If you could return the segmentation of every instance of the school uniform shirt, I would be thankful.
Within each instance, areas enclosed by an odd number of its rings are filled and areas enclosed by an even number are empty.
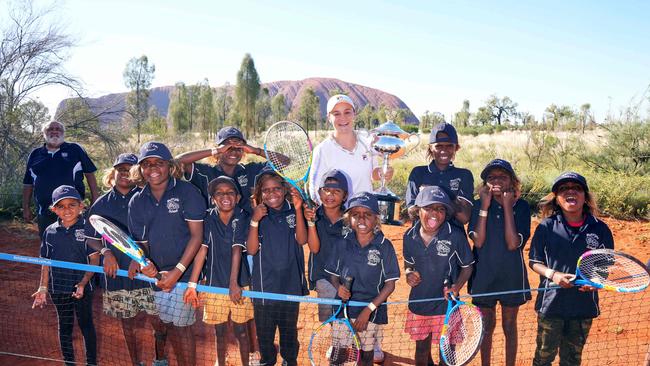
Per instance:
[[[445,280],[451,279],[453,272],[472,265],[475,261],[465,234],[461,229],[447,222],[441,225],[437,234],[429,243],[425,243],[420,235],[421,224],[418,220],[415,225],[406,232],[403,237],[403,250],[405,265],[420,273],[421,282],[410,290],[409,300],[417,300],[444,297]],[[446,314],[447,301],[434,301],[432,302],[409,302],[409,310],[415,314],[428,316]]]
[[[253,259],[252,286],[254,291],[296,295],[308,295],[304,264],[304,252],[302,246],[296,240],[296,213],[294,207],[286,200],[280,209],[268,208],[268,213],[260,220],[258,228],[259,249]],[[265,299],[253,299],[254,303],[268,304],[273,302]]]
[[[242,251],[238,281],[238,286],[248,286],[250,283],[250,274],[247,260],[246,259],[246,243],[250,221],[250,217],[242,208],[236,207],[235,210],[227,225],[223,223],[219,216],[218,208],[209,209],[204,222],[204,233],[203,246],[207,247],[208,251],[204,267],[204,272],[206,279],[206,285],[215,287],[228,288],[230,283],[230,276],[232,265],[232,249],[236,247],[241,247]]]
[[[310,289],[315,289],[316,282],[321,279],[325,279],[329,280],[329,276],[324,269],[333,250],[334,243],[338,240],[342,238],[346,230],[342,218],[333,223],[329,219],[325,214],[322,206],[317,209],[316,213],[317,219],[315,224],[320,242],[320,249],[318,253],[309,253],[309,259],[308,274]]]
[[[220,176],[228,176],[234,179],[239,189],[241,196],[238,206],[240,206],[250,214],[252,213],[250,198],[251,197],[255,178],[266,164],[265,162],[261,163],[257,162],[252,162],[247,164],[238,164],[235,168],[233,176],[230,176],[223,171],[219,165],[211,165],[199,163],[193,163],[192,173],[184,175],[186,179],[197,187],[206,201],[208,207],[212,207],[211,197],[209,197],[208,188],[209,182]]]
[[[562,214],[558,213],[543,220],[536,229],[531,244],[529,258],[531,263],[541,263],[554,270],[571,274],[575,273],[578,259],[584,252],[594,249],[614,249],[613,235],[607,225],[592,215],[588,215],[580,228],[573,228],[568,225]],[[569,319],[577,319],[594,318],[599,315],[598,292],[580,292],[577,286],[569,289],[555,289],[538,292],[535,308],[538,313],[546,317]],[[540,287],[547,288],[554,283],[545,277],[540,275]]]
[[[128,222],[129,231],[133,236],[134,240],[148,243],[149,250],[148,257],[155,265],[159,271],[172,271],[181,258],[191,236],[187,221],[203,221],[206,209],[205,202],[197,188],[188,182],[170,178],[165,191],[159,201],[154,197],[148,184],[140,191],[134,194],[129,203]],[[178,282],[188,282],[192,271],[191,263]]]
[[[60,146],[58,150],[52,153],[47,150],[45,144],[41,147],[34,149],[29,156],[23,182],[26,185],[33,185],[34,190],[33,194],[38,207],[38,215],[46,214],[52,202],[51,198],[53,190],[62,185],[73,185],[83,198],[85,194],[84,178],[83,173],[94,173],[97,169],[82,147],[75,143],[64,142]]]
[[[380,292],[386,282],[399,280],[400,273],[396,254],[392,243],[381,233],[376,234],[370,243],[364,247],[359,244],[355,234],[351,232],[341,239],[337,240],[335,249],[325,269],[327,273],[340,277],[350,276],[353,278],[350,301],[371,302]],[[369,321],[378,324],[388,324],[387,305],[381,305],[371,314]],[[359,306],[348,306],[348,314],[350,318],[357,318],[365,307]]]
[[[128,235],[128,205],[130,200],[140,189],[136,187],[131,190],[125,195],[122,194],[114,188],[103,195],[92,205],[88,212],[87,217],[94,215],[98,215],[107,219],[120,228]],[[102,274],[102,283],[104,288],[108,291],[125,290],[129,291],[144,288],[150,288],[152,285],[147,282],[139,280],[132,280],[127,277],[117,276],[113,278]],[[114,256],[120,269],[127,270],[132,260],[129,256],[105,242],[100,234],[94,228],[87,219],[84,230],[85,237],[100,241],[109,249]]]
[[[309,194],[313,201],[320,203],[320,199],[318,192],[323,175],[331,169],[338,169],[346,174],[348,181],[348,197],[352,197],[355,193],[362,192],[373,192],[372,179],[372,171],[377,164],[376,153],[372,150],[370,137],[365,136],[357,133],[357,143],[352,151],[347,150],[337,143],[331,135],[316,146],[313,151],[309,180]]]
[[[47,227],[44,232],[40,249],[40,256],[47,259],[84,264],[89,264],[89,256],[99,254],[86,245],[86,239],[84,233],[84,227],[87,221],[81,216],[78,221],[69,228],[65,228],[59,220]],[[51,293],[74,293],[76,290],[75,285],[79,283],[83,278],[85,271],[56,267],[50,267],[49,279],[48,286]],[[84,289],[85,292],[93,290],[92,281],[89,282]]]
[[[524,199],[518,199],[513,206],[513,212],[515,228],[519,238],[517,250],[508,250],[505,240],[505,223],[503,207],[493,198],[488,210],[485,240],[481,248],[474,247],[475,264],[473,273],[468,286],[471,294],[479,294],[504,291],[530,289],[523,250],[530,236],[530,207]],[[468,231],[470,235],[475,231],[478,221],[481,204],[480,200],[476,200],[473,206],[472,214],[469,224]],[[524,302],[531,299],[530,292],[524,292],[520,294],[500,295],[497,297],[503,301]]]
[[[412,207],[415,203],[415,199],[422,188],[428,186],[438,186],[444,188],[453,201],[458,196],[473,205],[474,199],[474,177],[471,171],[461,168],[456,168],[452,162],[445,170],[439,170],[434,160],[428,165],[415,166],[409,175],[408,182],[406,189],[406,207]]]

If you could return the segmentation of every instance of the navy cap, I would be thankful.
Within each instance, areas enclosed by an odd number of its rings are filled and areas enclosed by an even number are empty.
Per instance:
[[[446,207],[449,214],[453,214],[453,207],[449,196],[444,189],[438,186],[426,186],[421,189],[416,198],[415,202],[415,206],[420,207],[425,207],[435,203],[442,204]]]
[[[138,163],[138,158],[135,154],[131,153],[123,153],[118,156],[115,160],[113,166],[114,167],[121,164],[127,164],[134,165]]]
[[[342,189],[345,193],[348,193],[348,182],[347,178],[343,172],[337,169],[331,169],[324,174],[321,181],[320,188],[325,188],[323,187],[332,188]],[[336,182],[327,182],[328,179],[336,180]]]
[[[429,139],[429,144],[432,144],[442,142],[447,142],[451,143],[458,144],[458,138],[456,130],[453,125],[448,123],[444,122],[435,126],[432,130]],[[438,137],[438,133],[442,133],[440,132],[447,134],[447,137]]]
[[[245,143],[247,143],[241,131],[235,127],[230,126],[226,126],[219,130],[216,137],[216,144],[219,145],[223,144],[223,142],[230,138],[237,138],[241,140]]]
[[[145,159],[153,157],[157,157],[163,160],[170,161],[173,159],[172,155],[168,148],[164,144],[160,142],[151,141],[147,142],[141,146],[138,161],[138,163],[142,162]]]
[[[480,175],[480,179],[486,180],[488,174],[491,169],[496,168],[500,168],[505,170],[514,176],[516,175],[514,171],[514,170],[509,162],[505,160],[497,158],[489,162],[482,171]]]
[[[52,206],[56,205],[60,201],[64,199],[71,198],[81,201],[83,201],[78,191],[73,186],[67,185],[61,185],[54,190],[52,194]]]
[[[587,183],[586,178],[579,174],[575,172],[565,172],[558,176],[555,180],[552,186],[552,192],[556,193],[560,185],[567,182],[572,181],[577,183],[581,185],[586,193],[589,189]]]
[[[363,207],[368,209],[378,215],[379,213],[379,207],[377,198],[374,194],[367,192],[359,192],[351,197],[348,203],[347,207],[346,212],[355,207]]]
[[[222,175],[210,181],[208,187],[208,191],[210,195],[211,196],[212,196],[214,192],[212,191],[216,190],[216,186],[223,183],[231,185],[232,187],[238,195],[242,195],[239,189],[239,187],[233,178],[223,175]]]
[[[254,186],[256,186],[257,185],[259,180],[262,176],[267,174],[271,174],[279,176],[281,176],[271,168],[270,165],[266,164],[259,172],[255,177],[254,182]]]

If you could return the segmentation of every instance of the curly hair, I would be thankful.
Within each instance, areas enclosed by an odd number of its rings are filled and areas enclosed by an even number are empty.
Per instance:
[[[130,177],[129,177],[132,182],[138,186],[144,186],[146,183],[139,164],[136,164],[131,167],[130,172]],[[170,169],[169,175],[177,179],[181,179],[183,175],[183,170],[179,161],[174,159],[168,161]]]
[[[290,186],[281,176],[274,172],[270,171],[265,173],[256,180],[251,198],[251,201],[259,204],[263,202],[262,193],[262,187],[266,181],[270,179],[274,179],[281,184],[285,191],[285,199],[288,199],[288,195],[290,194]]]

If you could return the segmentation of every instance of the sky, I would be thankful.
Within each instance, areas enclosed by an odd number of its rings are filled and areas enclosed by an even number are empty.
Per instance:
[[[127,91],[121,74],[130,58],[146,55],[156,68],[153,86],[173,85],[180,80],[190,85],[207,78],[213,87],[234,82],[243,56],[248,52],[252,55],[262,82],[305,79],[311,77],[330,77],[383,90],[399,97],[420,117],[425,111],[442,112],[448,120],[467,98],[474,113],[492,94],[509,97],[519,105],[518,109],[540,117],[547,106],[553,103],[578,108],[585,103],[590,103],[598,121],[641,97],[650,84],[650,1],[445,1],[223,1],[58,0],[54,16],[79,42],[71,52],[65,68],[83,81],[88,96]],[[67,91],[57,87],[40,89],[36,96],[54,112],[59,101],[69,96]],[[37,4],[51,4],[50,0],[37,0]]]

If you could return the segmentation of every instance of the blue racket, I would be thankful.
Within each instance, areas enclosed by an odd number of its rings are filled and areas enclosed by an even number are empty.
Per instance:
[[[448,301],[448,305],[440,338],[440,350],[441,356],[446,364],[450,366],[457,366],[464,365],[470,362],[477,353],[479,351],[483,336],[483,322],[480,310],[471,303],[458,300],[450,292]]]

